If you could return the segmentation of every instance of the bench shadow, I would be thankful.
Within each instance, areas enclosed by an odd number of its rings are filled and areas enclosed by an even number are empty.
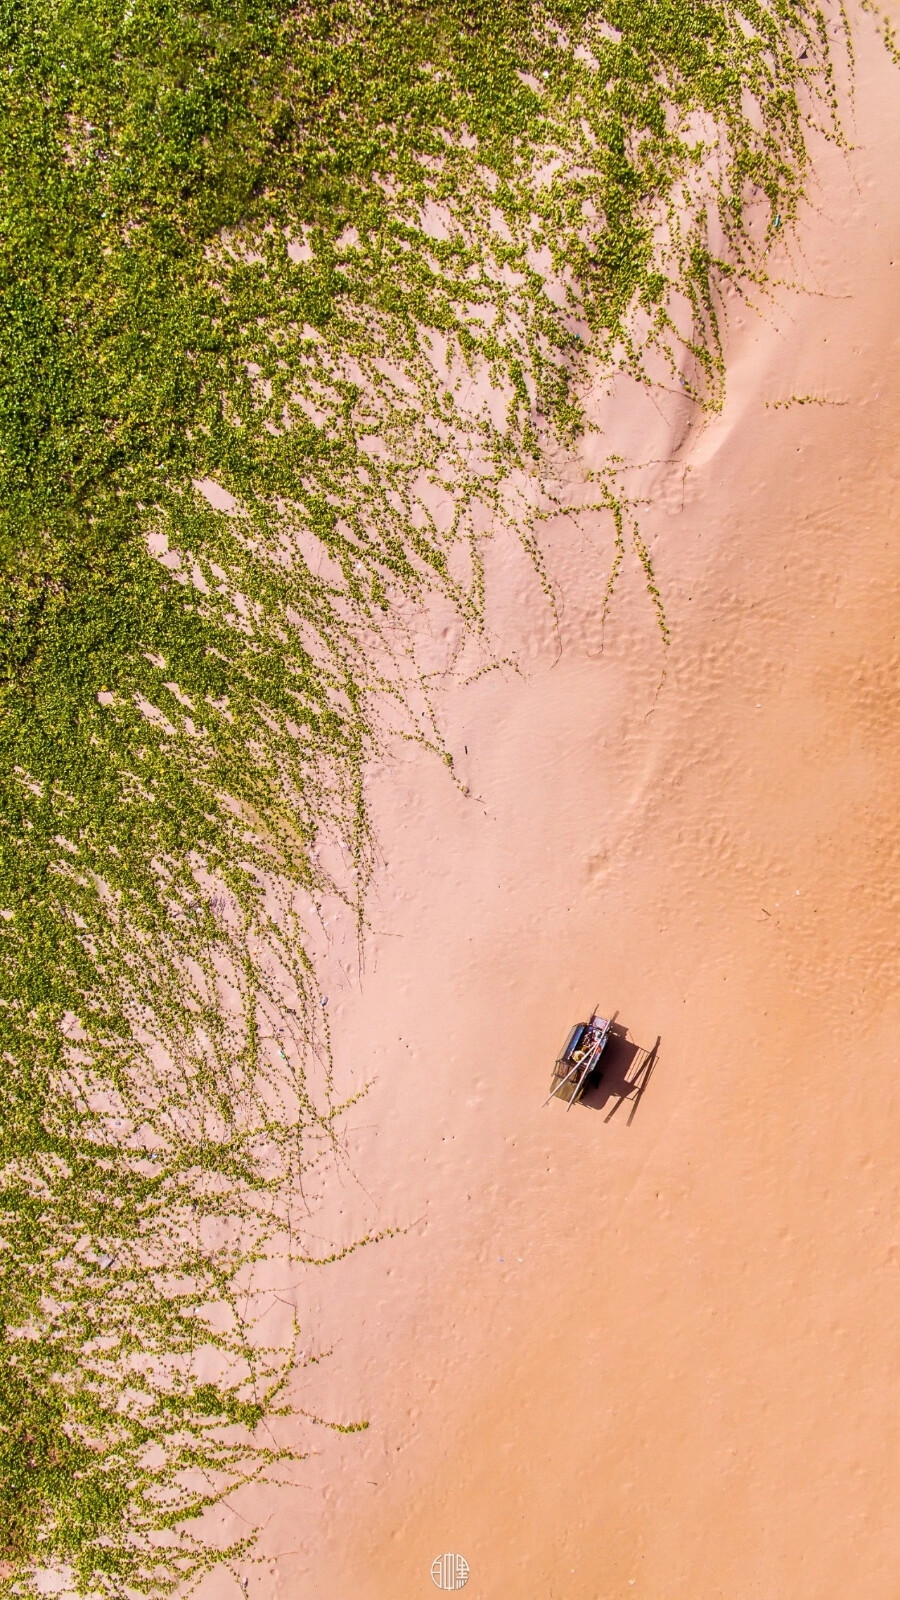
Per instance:
[[[613,1023],[607,1045],[602,1058],[602,1071],[589,1085],[576,1104],[597,1111],[606,1111],[605,1121],[609,1122],[625,1103],[631,1104],[626,1124],[630,1126],[656,1066],[661,1039],[659,1035],[651,1049],[645,1049],[629,1038],[627,1030],[622,1024]]]

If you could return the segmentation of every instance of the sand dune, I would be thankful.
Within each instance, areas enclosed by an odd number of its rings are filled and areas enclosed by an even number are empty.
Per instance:
[[[558,636],[522,553],[505,545],[490,554],[494,626],[522,667],[446,686],[440,707],[463,793],[427,753],[410,746],[371,778],[384,864],[373,897],[362,984],[354,979],[352,939],[336,953],[330,1005],[341,1085],[374,1084],[347,1120],[349,1166],[327,1225],[345,1237],[370,1224],[409,1230],[316,1275],[300,1291],[311,1343],[335,1350],[303,1391],[321,1415],[372,1419],[366,1435],[323,1438],[292,1490],[272,1498],[260,1565],[247,1567],[249,1595],[381,1600],[434,1594],[429,1564],[443,1550],[468,1558],[472,1600],[746,1600],[893,1600],[899,1573],[897,1401],[900,815],[898,811],[900,371],[900,78],[878,45],[860,39],[853,152],[824,151],[792,264],[768,305],[731,310],[728,401],[708,426],[686,428],[677,395],[659,425],[667,446],[637,486],[651,496],[642,524],[666,602],[672,645],[663,649],[636,560],[628,561],[601,639],[600,615],[612,544],[606,522],[549,525],[546,552],[561,606]],[[659,1050],[643,1096],[624,1098],[639,1060],[621,1046],[589,1107],[541,1109],[553,1057],[570,1023],[597,1003],[616,1012],[635,1045]],[[219,1572],[202,1592],[227,1593],[233,1580]]]

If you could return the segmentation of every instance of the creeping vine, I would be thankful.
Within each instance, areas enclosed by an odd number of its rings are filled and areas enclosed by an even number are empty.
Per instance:
[[[512,526],[541,559],[520,486],[585,426],[581,398],[592,374],[619,369],[643,376],[649,351],[681,368],[698,404],[721,396],[720,284],[764,280],[766,242],[798,214],[813,117],[837,134],[833,48],[824,13],[806,0],[254,0],[0,0],[0,1239],[0,1593],[36,1593],[48,1568],[81,1595],[169,1591],[235,1555],[205,1540],[202,1519],[223,1494],[301,1447],[273,1443],[272,1418],[289,1405],[295,1341],[265,1349],[254,1336],[253,1283],[274,1244],[307,1261],[298,1198],[309,1170],[333,1148],[338,1117],[310,932],[325,898],[337,893],[360,918],[373,855],[363,780],[390,706],[410,736],[440,743],[425,697],[407,693],[400,604],[440,591],[472,629],[481,625],[484,529]],[[614,584],[631,514],[609,481],[600,498],[611,519]],[[665,613],[637,523],[631,540],[665,638]],[[325,870],[329,842],[341,841],[350,865],[342,879]]]

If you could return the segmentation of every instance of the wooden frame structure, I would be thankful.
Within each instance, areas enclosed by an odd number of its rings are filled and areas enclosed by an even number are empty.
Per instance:
[[[554,1066],[550,1092],[544,1102],[545,1107],[552,1098],[567,1100],[567,1111],[583,1094],[591,1077],[595,1074],[610,1035],[612,1020],[599,1016],[595,1011],[587,1023],[578,1023],[572,1028],[565,1045]]]

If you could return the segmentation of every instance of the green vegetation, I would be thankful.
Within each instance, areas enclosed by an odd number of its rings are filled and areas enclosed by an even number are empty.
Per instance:
[[[0,619],[0,1049],[0,1591],[25,1593],[41,1565],[66,1571],[79,1594],[166,1590],[219,1558],[202,1538],[202,1512],[229,1484],[270,1469],[281,1453],[265,1423],[283,1406],[294,1350],[253,1345],[253,1273],[275,1240],[304,1256],[292,1200],[333,1139],[336,1116],[307,929],[324,895],[336,890],[360,916],[371,850],[362,780],[385,695],[405,703],[389,661],[396,604],[440,587],[473,626],[479,625],[483,513],[514,523],[539,561],[515,486],[582,426],[579,387],[599,363],[640,372],[648,349],[685,368],[697,402],[715,402],[721,381],[716,285],[762,276],[766,237],[795,216],[807,159],[807,117],[835,113],[825,18],[802,0],[450,0],[440,4],[257,0],[0,0]],[[619,570],[631,521],[608,480],[601,482]],[[505,404],[492,413],[467,399],[473,373],[489,372]],[[342,840],[352,867],[337,885],[319,863],[325,840]],[[194,485],[209,478],[235,498],[237,515],[215,511]],[[314,1095],[303,1067],[312,1050],[325,1063]],[[751,246],[747,207],[763,210],[762,244]],[[665,624],[645,547],[633,545]],[[408,732],[434,738],[406,705]]]
[[[847,401],[834,400],[814,395],[806,395],[802,396],[792,396],[786,399],[765,403],[767,408],[776,409],[789,408],[795,405],[805,405],[812,404],[822,406],[838,406],[845,405]]]

